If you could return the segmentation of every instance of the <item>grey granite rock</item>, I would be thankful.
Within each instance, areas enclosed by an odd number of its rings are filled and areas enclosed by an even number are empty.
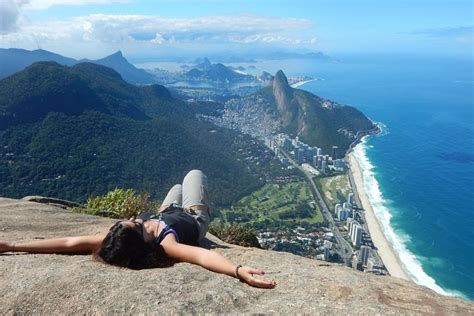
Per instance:
[[[78,207],[82,207],[84,206],[78,203],[66,200],[48,197],[38,196],[27,196],[20,199],[24,201],[36,202],[45,204],[49,204],[51,205],[60,207],[65,209],[70,208]]]
[[[0,254],[0,314],[120,314],[219,313],[286,314],[414,314],[465,315],[474,314],[474,303],[442,296],[428,289],[409,282],[394,278],[361,273],[339,265],[327,264],[287,253],[240,247],[226,244],[212,236],[208,235],[214,249],[237,263],[258,267],[269,272],[268,276],[279,281],[277,288],[270,290],[252,288],[230,277],[213,273],[193,264],[181,263],[169,268],[136,271],[108,266],[94,261],[90,255]],[[0,240],[15,241],[98,233],[108,229],[114,220],[85,215],[75,214],[54,206],[25,201],[0,198]]]

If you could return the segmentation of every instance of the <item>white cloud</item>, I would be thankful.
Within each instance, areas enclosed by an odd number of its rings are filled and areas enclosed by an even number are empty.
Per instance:
[[[17,31],[3,36],[0,40],[0,46],[4,46],[10,43],[23,43],[22,47],[29,43],[39,43],[47,49],[47,44],[72,43],[76,46],[92,44],[108,45],[123,48],[129,46],[139,47],[174,46],[180,45],[188,47],[194,45],[224,45],[228,44],[243,45],[290,45],[311,47],[315,45],[314,26],[312,22],[306,19],[278,18],[255,15],[208,16],[191,18],[166,18],[158,16],[134,15],[115,15],[93,14],[95,15],[81,16],[66,20],[42,22],[23,24]],[[85,0],[72,0],[68,2],[85,2]]]
[[[47,9],[52,6],[59,5],[71,6],[92,5],[103,5],[117,3],[128,3],[132,0],[29,0],[28,3],[25,7],[25,9],[38,10],[42,10]]]
[[[22,18],[22,13],[26,10],[42,10],[47,9],[52,6],[59,5],[76,6],[97,4],[98,5],[104,5],[116,3],[128,3],[133,0],[0,0],[0,34],[3,34],[15,31]]]
[[[11,32],[16,30],[18,22],[20,18],[22,8],[27,2],[27,0],[0,0],[0,34]]]

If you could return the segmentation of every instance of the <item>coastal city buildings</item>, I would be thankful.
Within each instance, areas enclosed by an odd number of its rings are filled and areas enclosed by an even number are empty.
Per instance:
[[[308,146],[297,137],[293,138],[285,134],[280,134],[265,138],[265,143],[274,153],[282,163],[288,166],[290,162],[288,159],[294,160],[306,173],[310,174],[314,177],[326,177],[344,173],[347,169],[345,160],[338,157],[340,149],[336,146],[332,146],[331,155],[324,155],[321,148]],[[346,238],[351,244],[354,250],[352,258],[352,266],[358,270],[370,272],[378,274],[386,274],[385,268],[378,257],[377,252],[373,249],[373,245],[369,235],[366,231],[363,210],[356,205],[353,192],[349,192],[345,200],[335,204],[333,216],[337,226],[343,231],[347,232]],[[320,253],[315,257],[320,260],[330,261],[334,260],[337,250],[334,249],[334,234],[330,232],[324,233],[324,243],[318,247]]]
[[[333,145],[333,151],[331,156],[323,154],[322,148],[310,146],[301,141],[298,137],[292,138],[285,134],[281,133],[274,136],[268,136],[263,139],[267,147],[274,151],[275,154],[282,163],[289,164],[282,150],[290,155],[293,160],[299,164],[308,164],[318,171],[317,175],[321,174],[324,175],[331,175],[344,172],[347,168],[346,163],[344,159],[337,159],[338,151],[338,147]]]
[[[306,227],[301,227],[299,226],[295,228],[285,227],[271,229],[259,232],[257,235],[258,243],[264,248],[279,251],[290,251],[294,253],[308,257],[326,261],[337,261],[333,244],[334,237],[329,228],[323,227],[317,229]]]

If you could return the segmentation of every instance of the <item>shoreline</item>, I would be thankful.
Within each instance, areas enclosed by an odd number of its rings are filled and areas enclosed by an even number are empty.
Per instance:
[[[371,238],[384,265],[391,276],[410,281],[413,281],[405,271],[398,255],[384,233],[380,223],[376,216],[365,190],[362,171],[360,166],[352,151],[347,155],[349,164],[349,172],[351,173],[354,180],[355,188],[354,192],[358,197],[362,205],[361,205],[364,210],[364,215]]]

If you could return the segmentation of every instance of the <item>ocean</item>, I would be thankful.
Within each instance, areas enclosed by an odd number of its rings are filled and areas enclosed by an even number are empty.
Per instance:
[[[385,233],[399,255],[408,273],[415,282],[427,286],[440,293],[474,300],[474,95],[473,60],[469,58],[408,56],[341,56],[337,62],[313,62],[298,60],[260,63],[258,67],[275,72],[280,67],[289,76],[306,75],[321,79],[303,85],[299,87],[322,97],[356,107],[382,126],[382,135],[367,138],[356,147],[355,155],[364,171],[365,186],[377,217],[382,222]]]

